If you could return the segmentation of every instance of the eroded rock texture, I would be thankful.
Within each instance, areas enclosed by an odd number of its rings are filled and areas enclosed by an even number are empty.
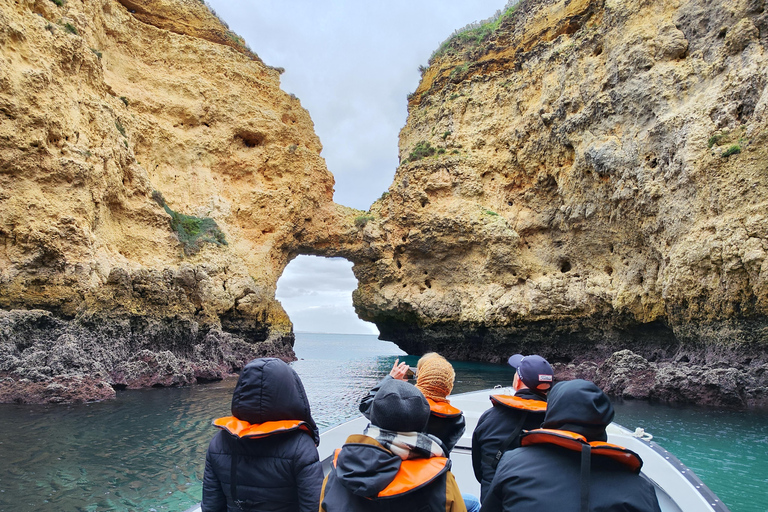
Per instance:
[[[362,230],[377,254],[354,268],[361,285],[353,298],[360,316],[377,324],[383,336],[413,353],[435,350],[453,358],[501,361],[514,352],[538,353],[563,364],[605,360],[616,351],[628,348],[648,362],[674,361],[703,368],[721,364],[746,372],[762,368],[757,386],[765,388],[768,336],[768,189],[768,57],[768,15],[764,1],[524,0],[487,41],[454,43],[435,56],[409,101],[409,118],[400,135],[400,166],[388,194],[371,207],[375,217]],[[764,393],[742,391],[738,404],[764,402]],[[674,398],[660,386],[656,396]]]
[[[332,235],[326,224],[342,224],[334,218],[355,213],[332,204],[333,178],[320,155],[321,147],[310,118],[297,99],[279,90],[279,71],[265,65],[198,0],[126,1],[66,1],[60,6],[49,0],[0,1],[0,388],[0,401],[63,401],[104,398],[102,382],[117,387],[172,385],[217,378],[235,371],[251,358],[267,355],[293,359],[291,322],[274,296],[277,279],[301,243],[320,246]],[[219,228],[205,242],[199,239],[201,223]]]
[[[768,403],[768,217],[767,72],[768,16],[764,0],[524,0],[489,34],[452,41],[435,56],[409,101],[409,117],[400,139],[401,162],[390,190],[366,214],[332,203],[333,183],[307,111],[279,88],[279,70],[265,65],[198,0],[0,1],[0,400],[57,402],[109,398],[116,388],[177,385],[220,378],[260,355],[293,358],[291,322],[274,296],[277,278],[296,254],[343,256],[353,261],[360,286],[353,296],[358,313],[411,354],[434,349],[451,358],[500,361],[515,352],[538,352],[557,363],[559,377],[582,376],[626,397],[734,405]]]

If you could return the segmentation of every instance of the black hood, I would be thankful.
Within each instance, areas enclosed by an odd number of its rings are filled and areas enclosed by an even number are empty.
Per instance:
[[[345,444],[339,454],[336,464],[335,473],[340,482],[350,493],[368,498],[374,498],[391,483],[400,468],[402,461],[400,457],[385,449],[366,444]]]
[[[605,427],[614,419],[614,409],[609,399],[601,389],[593,383],[585,380],[578,379],[558,383],[554,386],[548,395],[546,415],[542,427],[549,429],[559,429],[571,431],[585,436],[588,441],[606,441]]]
[[[309,424],[316,445],[319,444],[319,431],[311,415],[310,406],[302,382],[294,370],[282,360],[274,358],[260,358],[249,362],[242,371],[233,394],[231,408],[232,416],[255,425],[270,421],[289,420],[301,420]]]

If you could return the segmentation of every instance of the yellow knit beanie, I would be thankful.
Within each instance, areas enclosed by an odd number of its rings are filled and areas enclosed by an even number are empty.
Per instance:
[[[422,357],[417,364],[418,369],[416,386],[424,395],[427,398],[437,402],[447,402],[446,397],[452,392],[455,377],[455,373],[451,364],[443,357],[435,353],[429,353]]]

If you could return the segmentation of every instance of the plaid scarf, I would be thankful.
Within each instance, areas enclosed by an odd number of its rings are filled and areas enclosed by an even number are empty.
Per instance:
[[[373,438],[383,446],[404,460],[421,458],[444,457],[445,455],[438,441],[432,436],[428,434],[419,432],[400,432],[382,429],[371,424],[362,433]]]

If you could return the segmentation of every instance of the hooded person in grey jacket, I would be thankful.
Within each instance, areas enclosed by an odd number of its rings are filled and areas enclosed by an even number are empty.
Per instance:
[[[213,424],[222,430],[212,438],[207,452],[203,485],[202,512],[258,511],[263,512],[317,512],[323,476],[317,449],[319,442],[319,431],[311,415],[309,403],[302,383],[295,371],[282,360],[270,358],[252,360],[243,370],[234,391],[231,406],[232,416],[216,419]]]
[[[323,485],[320,512],[327,512],[466,512],[465,504],[453,475],[450,471],[451,461],[446,457],[438,438],[424,433],[431,413],[425,396],[411,384],[396,379],[387,379],[382,383],[370,406],[370,424],[362,435],[352,435],[335,454],[330,471]]]
[[[621,512],[661,512],[653,485],[640,472],[642,461],[637,454],[625,448],[607,443],[606,427],[613,419],[614,411],[609,399],[594,383],[582,379],[557,383],[549,394],[547,410],[542,428],[525,432],[520,441],[521,447],[507,452],[502,456],[488,493],[482,504],[481,512],[539,512],[543,511],[578,512],[614,511]]]

